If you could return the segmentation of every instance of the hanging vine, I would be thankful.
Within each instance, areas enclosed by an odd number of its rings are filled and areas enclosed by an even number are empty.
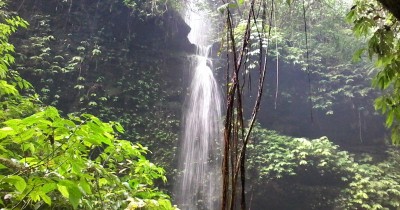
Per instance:
[[[247,14],[244,22],[235,23],[237,15],[232,10],[242,6],[244,1],[227,2],[223,0],[224,5],[222,6],[226,19],[226,38],[225,42],[227,53],[227,63],[226,85],[227,83],[226,98],[227,103],[224,125],[224,141],[222,170],[223,176],[223,189],[221,210],[231,210],[239,208],[239,201],[241,210],[246,209],[245,184],[246,152],[247,146],[250,140],[250,136],[256,121],[262,99],[268,63],[269,47],[271,40],[271,31],[273,23],[276,5],[274,0],[251,0],[247,10],[243,9],[238,9],[238,17]],[[257,92],[250,116],[245,116],[249,121],[245,124],[244,110],[249,110],[243,103],[243,99],[246,95],[244,91],[247,83],[250,88],[252,75],[258,77]],[[248,63],[253,58],[251,54],[257,51],[256,65],[258,70],[257,74],[251,73]],[[307,30],[304,1],[303,2],[303,12],[307,53],[306,58],[309,59],[308,50]],[[241,24],[245,23],[244,31],[242,31],[243,36],[237,34],[237,30]],[[310,77],[308,74],[310,94],[310,102],[311,100],[311,87]],[[311,110],[311,121],[313,119]],[[290,4],[291,0],[286,3]]]
[[[224,124],[224,150],[223,165],[222,169],[223,175],[223,190],[221,210],[236,209],[240,200],[240,209],[246,209],[245,188],[245,172],[246,148],[249,141],[251,132],[255,122],[260,107],[267,67],[268,48],[270,40],[272,20],[274,9],[274,0],[269,2],[252,0],[249,7],[248,12],[242,10],[243,14],[247,14],[246,23],[243,37],[238,38],[235,34],[235,18],[233,12],[229,9],[244,3],[241,0],[235,4],[224,1],[226,19],[226,40],[228,66],[226,78],[228,85],[226,95],[227,104],[226,111],[226,116]],[[246,81],[246,74],[248,74],[249,82],[251,77],[248,71],[248,67],[246,63],[249,57],[250,49],[258,45],[258,90],[256,99],[254,103],[249,123],[245,126],[244,119],[244,106],[242,101],[244,94],[244,89]],[[258,36],[257,45],[253,45],[250,35],[255,33]],[[240,198],[237,198],[237,194],[240,189]],[[240,79],[243,74],[243,80]]]

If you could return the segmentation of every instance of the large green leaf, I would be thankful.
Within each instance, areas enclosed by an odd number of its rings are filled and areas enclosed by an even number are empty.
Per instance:
[[[74,209],[77,209],[78,206],[81,198],[82,198],[82,194],[78,186],[78,183],[76,183],[72,181],[66,180],[61,180],[57,185],[58,189],[64,197],[68,198],[70,202]]]
[[[92,194],[91,186],[90,185],[86,180],[85,178],[81,178],[81,179],[79,183],[79,187],[81,187],[82,191],[86,193],[87,194]]]
[[[9,183],[13,185],[16,189],[17,191],[22,193],[25,189],[27,185],[25,180],[21,177],[16,175],[11,175],[13,176],[10,176],[4,179],[3,182]]]

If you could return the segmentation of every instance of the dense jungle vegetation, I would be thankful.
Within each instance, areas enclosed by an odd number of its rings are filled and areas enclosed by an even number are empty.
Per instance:
[[[0,121],[0,208],[8,209],[178,209],[171,188],[177,176],[176,155],[179,146],[182,112],[189,82],[188,58],[196,50],[186,37],[190,30],[181,17],[186,1],[169,0],[102,0],[94,1],[72,0],[0,0]],[[291,0],[277,1],[255,1],[260,12],[268,5],[274,8],[267,26],[271,34],[267,46],[258,46],[261,22],[255,18],[250,30],[245,72],[241,77],[250,79],[258,73],[258,47],[269,47],[269,63],[260,112],[249,142],[246,155],[246,198],[248,209],[400,209],[400,152],[396,145],[400,144],[399,73],[399,21],[376,0],[339,1],[331,0],[310,1]],[[227,11],[232,12],[234,37],[238,40],[246,36],[246,16],[252,1],[221,2],[210,0],[203,3],[217,26],[213,53],[215,72],[224,90],[230,86],[225,82],[227,32],[229,28],[224,22]],[[247,82],[243,104],[251,104],[257,96],[255,83]],[[247,121],[250,117],[251,109],[243,109]]]

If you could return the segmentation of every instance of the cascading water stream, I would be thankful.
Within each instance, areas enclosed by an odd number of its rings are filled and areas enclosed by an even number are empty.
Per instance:
[[[186,108],[183,121],[184,125],[184,129],[180,148],[179,165],[179,169],[182,173],[179,177],[175,190],[177,203],[180,209],[185,210],[194,210],[199,209],[213,210],[218,208],[221,192],[220,182],[221,178],[220,147],[219,149],[221,138],[220,134],[221,104],[221,98],[218,86],[212,72],[212,62],[209,58],[211,44],[210,37],[210,22],[206,14],[196,8],[197,0],[190,0],[187,9],[185,16],[186,23],[191,27],[191,31],[188,37],[189,41],[197,46],[197,54],[192,57],[191,74],[193,75],[190,87],[190,92],[186,99]]]

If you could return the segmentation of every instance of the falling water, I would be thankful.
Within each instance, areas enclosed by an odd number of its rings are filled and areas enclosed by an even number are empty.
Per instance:
[[[208,20],[208,15],[196,8],[197,0],[190,0],[188,5],[185,17],[186,23],[191,27],[191,31],[188,37],[189,41],[197,46],[197,53],[192,59],[191,72],[193,76],[190,87],[190,91],[186,101],[186,109],[184,117],[184,128],[179,159],[179,168],[182,173],[176,187],[177,203],[182,210],[193,210],[200,209],[213,210],[218,208],[219,203],[221,170],[220,165],[219,155],[220,136],[221,100],[219,89],[212,72],[212,62],[209,57],[211,45],[210,37],[210,25],[211,21]]]

